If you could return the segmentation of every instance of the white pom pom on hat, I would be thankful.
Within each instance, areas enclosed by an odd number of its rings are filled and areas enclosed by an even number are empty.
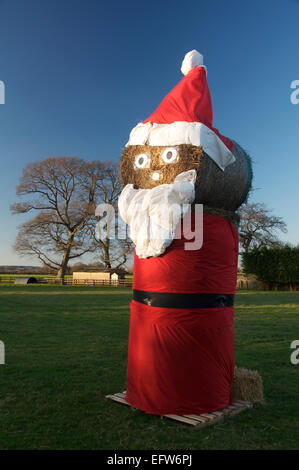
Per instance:
[[[194,49],[194,50],[187,52],[183,60],[181,68],[181,73],[182,71],[183,75],[187,75],[190,70],[197,67],[202,66],[203,66],[203,55],[198,52],[198,51]]]

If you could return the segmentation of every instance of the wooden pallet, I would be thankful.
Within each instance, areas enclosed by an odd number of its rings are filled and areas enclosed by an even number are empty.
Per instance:
[[[201,428],[218,423],[222,422],[226,416],[230,416],[238,414],[243,411],[247,409],[252,407],[252,403],[239,400],[236,400],[233,404],[226,408],[213,412],[209,413],[205,413],[198,415],[193,414],[187,415],[179,415],[171,414],[161,415],[161,418],[167,418],[193,426],[197,428]],[[118,393],[116,393],[113,395],[106,395],[105,398],[116,402],[122,404],[129,406],[133,408],[125,399],[126,395],[126,391]]]

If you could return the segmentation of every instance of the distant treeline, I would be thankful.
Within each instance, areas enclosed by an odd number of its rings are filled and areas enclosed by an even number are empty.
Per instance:
[[[254,274],[258,280],[268,285],[270,290],[284,288],[288,286],[290,290],[299,290],[299,246],[294,247],[287,245],[282,246],[255,248],[247,252],[243,253],[243,266],[245,274]]]
[[[19,274],[52,274],[56,275],[55,271],[51,271],[47,268],[40,267],[34,266],[0,266],[0,274],[12,275]]]

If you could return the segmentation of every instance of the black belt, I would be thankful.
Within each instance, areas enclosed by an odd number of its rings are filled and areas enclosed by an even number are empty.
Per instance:
[[[233,306],[234,298],[234,294],[210,294],[188,293],[164,293],[152,292],[137,290],[133,290],[133,300],[153,307],[172,308],[208,308],[231,307]]]

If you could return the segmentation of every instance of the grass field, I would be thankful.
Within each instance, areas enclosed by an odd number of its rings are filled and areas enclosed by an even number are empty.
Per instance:
[[[236,297],[235,324],[236,365],[259,370],[264,381],[266,403],[228,419],[222,424],[196,431],[184,425],[134,410],[103,399],[106,394],[125,390],[125,381],[129,319],[129,305],[131,294],[130,289],[58,286],[29,286],[0,286],[0,339],[5,343],[6,365],[0,365],[0,449],[149,449],[153,450],[198,449],[298,449],[299,429],[298,388],[299,367],[290,363],[290,343],[299,337],[299,292],[239,292]]]

